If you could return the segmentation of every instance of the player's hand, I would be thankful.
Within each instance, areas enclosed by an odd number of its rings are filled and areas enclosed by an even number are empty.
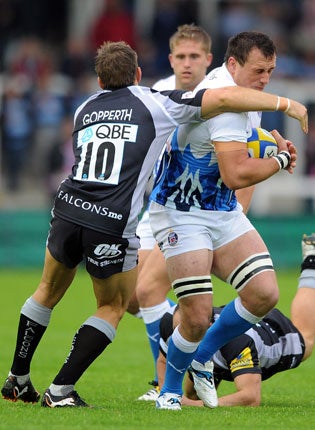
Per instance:
[[[282,151],[286,151],[290,153],[291,159],[289,165],[284,169],[289,172],[288,173],[292,174],[296,166],[297,156],[297,151],[295,146],[290,140],[284,139],[280,133],[276,130],[272,130],[271,133],[275,139],[277,143],[278,147],[278,152]]]
[[[300,123],[302,130],[306,133],[308,133],[308,116],[307,109],[305,106],[298,102],[294,100],[290,99],[290,105],[288,109],[285,113],[289,116],[296,119],[300,121]]]
[[[297,152],[295,145],[290,141],[288,140],[285,142],[287,142],[288,150],[291,156],[291,159],[289,165],[284,169],[289,172],[288,173],[292,174],[294,171],[295,166],[296,168]]]

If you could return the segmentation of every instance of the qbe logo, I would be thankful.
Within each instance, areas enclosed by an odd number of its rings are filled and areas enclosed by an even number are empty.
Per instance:
[[[95,248],[94,253],[98,259],[102,259],[107,258],[107,259],[116,258],[122,254],[122,251],[119,250],[120,246],[121,248],[121,244],[110,244],[112,245],[106,244],[100,244]]]

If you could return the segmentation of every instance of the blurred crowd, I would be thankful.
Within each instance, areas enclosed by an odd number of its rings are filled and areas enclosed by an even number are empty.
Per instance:
[[[53,197],[58,182],[72,167],[71,140],[72,118],[76,108],[86,97],[97,89],[93,63],[96,48],[105,40],[124,40],[137,50],[145,84],[152,84],[155,80],[172,73],[168,61],[169,38],[181,23],[194,23],[205,27],[202,17],[201,0],[146,0],[154,4],[154,12],[150,24],[139,25],[136,18],[137,0],[106,0],[96,17],[90,22],[84,37],[70,36],[68,31],[71,20],[71,1],[57,0],[53,1],[29,0],[30,7],[26,8],[23,0],[0,0],[0,73],[2,85],[1,120],[2,124],[1,149],[1,160],[2,192],[17,193],[27,184],[36,189],[46,192],[49,198]],[[213,40],[214,67],[222,63],[227,40],[232,35],[243,30],[258,30],[267,33],[275,42],[278,52],[277,66],[274,76],[280,78],[304,80],[315,79],[315,0],[208,0],[216,3],[216,14],[209,21],[206,28]],[[315,175],[314,130],[309,137],[307,164],[305,173]]]

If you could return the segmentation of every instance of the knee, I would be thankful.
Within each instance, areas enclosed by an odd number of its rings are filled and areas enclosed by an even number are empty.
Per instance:
[[[127,311],[132,315],[136,315],[139,311],[139,304],[137,299],[136,294],[133,294],[133,295],[130,300],[128,306]]]
[[[262,317],[267,314],[270,310],[274,308],[278,302],[279,298],[279,292],[277,287],[258,291],[256,293],[248,295],[246,298],[242,297],[242,300],[246,308],[253,314],[259,317]]]
[[[181,314],[181,322],[180,324],[182,329],[186,334],[188,339],[194,341],[200,341],[203,337],[210,325],[211,313],[208,308],[204,311],[201,309],[197,312],[184,310]]]
[[[139,280],[136,289],[136,298],[140,306],[144,306],[151,292],[149,288],[146,288],[139,278]]]
[[[266,293],[262,295],[262,297],[258,296],[258,308],[261,309],[262,314],[264,315],[268,312],[275,307],[278,302],[279,298],[279,292],[278,288],[274,288],[270,291],[266,291]]]
[[[142,276],[141,277],[141,273],[137,283],[136,292],[136,297],[140,307],[147,307],[154,306],[160,303],[165,300],[167,295],[170,290],[170,284],[168,279],[154,277],[149,274]]]

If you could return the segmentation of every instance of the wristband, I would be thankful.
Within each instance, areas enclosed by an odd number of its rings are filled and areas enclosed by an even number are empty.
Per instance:
[[[277,100],[276,111],[278,111],[280,106],[280,96],[277,96]]]
[[[291,156],[289,152],[287,151],[282,151],[277,154],[278,155],[271,157],[276,160],[279,166],[279,170],[285,169],[289,164],[291,160]]]
[[[287,98],[287,107],[284,111],[284,113],[287,113],[289,111],[291,104],[291,102],[289,98]]]

